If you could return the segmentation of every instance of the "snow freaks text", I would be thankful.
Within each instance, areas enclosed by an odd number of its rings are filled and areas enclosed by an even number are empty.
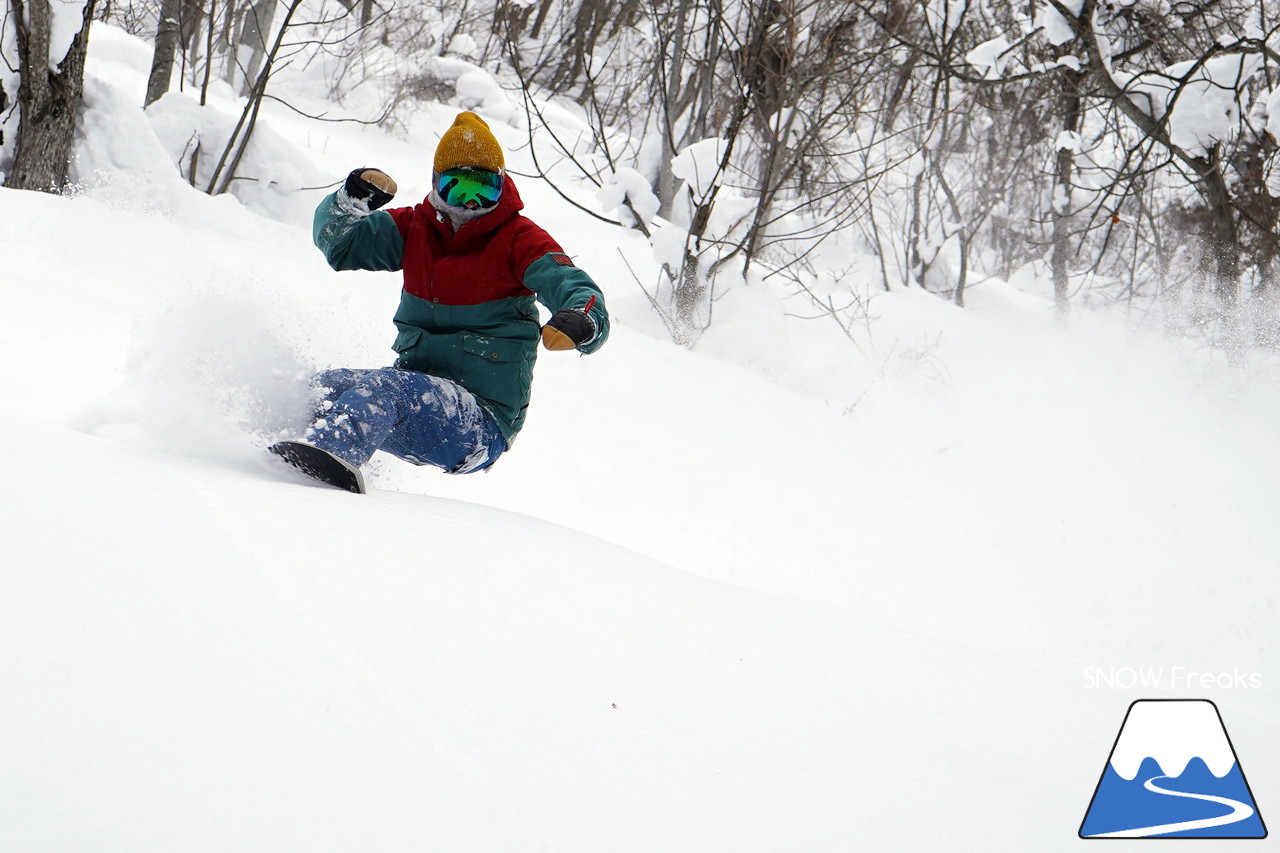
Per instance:
[[[1123,689],[1139,688],[1176,691],[1199,689],[1260,689],[1264,685],[1261,673],[1232,668],[1228,671],[1206,671],[1184,666],[1155,667],[1147,666],[1090,666],[1083,669],[1083,688],[1088,689],[1118,688]]]

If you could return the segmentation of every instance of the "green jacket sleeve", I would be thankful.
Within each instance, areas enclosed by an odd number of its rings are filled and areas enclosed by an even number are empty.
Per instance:
[[[385,211],[368,212],[362,203],[354,203],[342,189],[326,197],[316,209],[313,222],[313,241],[322,251],[333,270],[359,270],[392,271],[401,269],[404,242],[392,217]]]
[[[535,260],[528,268],[524,277],[523,285],[535,293],[538,301],[554,313],[566,309],[584,309],[591,302],[589,315],[595,323],[597,331],[596,338],[577,348],[581,352],[590,354],[602,347],[609,335],[609,317],[602,292],[586,272],[568,263],[568,257],[559,252],[550,252]]]

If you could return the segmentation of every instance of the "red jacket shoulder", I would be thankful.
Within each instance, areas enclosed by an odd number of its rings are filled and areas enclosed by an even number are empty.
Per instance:
[[[423,203],[415,206],[387,209],[387,213],[392,217],[402,238],[407,237],[412,223],[416,218],[428,216],[435,212],[426,209]]]
[[[529,266],[535,261],[549,253],[559,253],[563,251],[559,244],[542,228],[525,216],[520,214],[512,219],[511,269],[517,280],[522,280]]]

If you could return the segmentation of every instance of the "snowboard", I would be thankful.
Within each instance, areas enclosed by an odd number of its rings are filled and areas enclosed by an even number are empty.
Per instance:
[[[336,456],[321,449],[304,443],[292,441],[283,441],[270,446],[268,451],[317,481],[358,494],[366,494],[366,488],[360,470]]]

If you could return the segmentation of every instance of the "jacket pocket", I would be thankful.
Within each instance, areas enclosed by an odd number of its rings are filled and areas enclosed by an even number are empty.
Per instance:
[[[462,343],[465,352],[491,362],[507,363],[524,361],[527,357],[526,352],[527,346],[521,343],[502,339],[472,334],[464,334]]]
[[[410,327],[402,327],[399,331],[392,347],[394,351],[403,356],[408,351],[414,348],[419,342],[423,333],[421,329]]]
[[[407,325],[401,327],[392,346],[398,357],[395,363],[395,367],[427,371],[429,366],[426,362],[427,349],[425,345],[424,333],[421,329]]]
[[[533,360],[532,343],[468,333],[463,334],[459,383],[489,405],[495,416],[510,424],[518,418],[520,411],[528,402],[532,380]]]

